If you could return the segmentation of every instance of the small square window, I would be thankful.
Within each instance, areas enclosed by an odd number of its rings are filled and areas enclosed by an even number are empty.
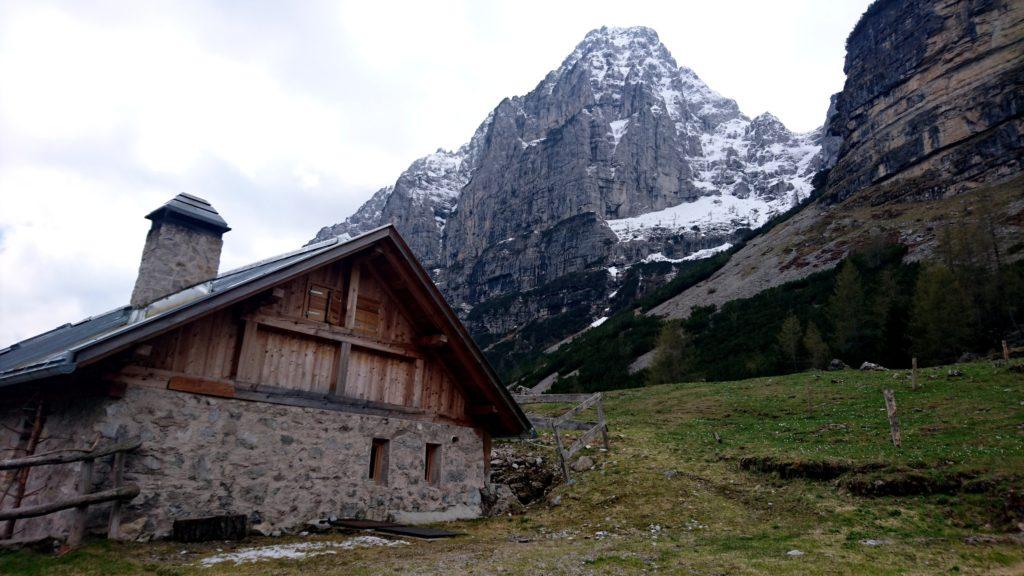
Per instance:
[[[388,453],[389,441],[385,439],[373,439],[371,445],[369,468],[369,478],[379,485],[387,485]]]
[[[435,485],[439,484],[440,480],[441,452],[441,444],[426,443],[425,457],[424,478],[427,483],[431,485]]]

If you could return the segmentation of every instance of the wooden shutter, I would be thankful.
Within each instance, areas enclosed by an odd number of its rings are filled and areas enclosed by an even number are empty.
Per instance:
[[[327,322],[333,325],[341,325],[344,323],[345,309],[345,294],[343,290],[332,290],[330,294],[327,315]]]
[[[306,318],[313,320],[324,322],[327,318],[327,310],[330,297],[330,290],[324,286],[315,284],[311,284],[307,295]]]
[[[379,335],[381,324],[381,301],[363,296],[359,296],[357,300],[355,330],[362,333],[372,335]]]

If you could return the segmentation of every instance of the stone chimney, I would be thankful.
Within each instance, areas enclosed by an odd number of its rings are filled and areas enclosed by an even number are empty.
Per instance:
[[[214,278],[217,274],[223,241],[222,234],[230,230],[225,221],[207,200],[182,193],[145,217],[153,222],[147,236],[137,279],[135,284],[130,303],[133,308],[141,308],[167,295]]]

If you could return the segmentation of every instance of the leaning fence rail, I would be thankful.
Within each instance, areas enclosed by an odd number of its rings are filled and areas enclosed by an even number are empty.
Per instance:
[[[589,444],[601,436],[605,449],[609,450],[608,428],[603,409],[601,392],[592,394],[552,394],[514,395],[515,400],[522,405],[545,403],[569,403],[576,404],[571,409],[557,417],[549,417],[526,413],[534,428],[551,428],[555,440],[561,467],[566,480],[570,479],[568,460]],[[559,429],[566,430],[584,431],[571,446],[565,447]],[[598,422],[581,422],[574,420],[575,417],[592,407],[596,408]]]
[[[0,461],[0,471],[25,469],[37,466],[55,465],[81,462],[77,495],[50,503],[0,510],[0,521],[9,521],[8,533],[13,533],[13,523],[20,519],[36,517],[74,508],[76,513],[66,542],[67,546],[78,546],[84,537],[88,509],[90,505],[113,501],[107,532],[109,538],[117,538],[120,526],[121,502],[136,497],[140,492],[139,486],[123,483],[125,454],[141,447],[140,439],[89,450],[69,450]],[[112,472],[113,488],[92,493],[92,473],[95,460],[113,454]]]

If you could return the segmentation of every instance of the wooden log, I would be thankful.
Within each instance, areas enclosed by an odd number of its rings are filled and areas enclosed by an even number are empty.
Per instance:
[[[557,418],[556,417],[556,422],[562,422],[570,420],[582,412],[597,404],[601,401],[601,393],[596,393],[591,396],[579,404]]]
[[[76,507],[74,516],[66,543],[70,547],[78,546],[83,540],[85,534],[89,503],[83,503]],[[87,497],[92,489],[93,459],[81,460],[80,467],[80,475],[78,489],[79,497]]]
[[[36,466],[62,464],[98,458],[118,452],[135,450],[141,446],[141,440],[136,439],[92,450],[67,450],[47,453],[24,458],[12,459],[0,461],[0,470],[4,470]]]
[[[552,425],[552,430],[556,443],[556,447],[560,462],[561,467],[566,481],[570,481],[570,475],[562,442],[556,425]]]
[[[583,434],[566,452],[566,457],[570,458],[576,454],[587,445],[592,443],[602,431],[602,426],[595,426]]]
[[[515,395],[513,396],[517,403],[522,404],[553,403],[570,403],[577,404],[591,398],[593,394],[541,394],[537,395]]]
[[[599,400],[597,404],[598,425],[601,429],[602,439],[605,450],[610,450],[610,446],[607,423],[603,409],[603,403]]]
[[[112,506],[108,523],[107,538],[115,540],[119,539],[119,533],[121,518],[121,499],[114,501]],[[126,456],[126,452],[116,452],[112,463],[113,485],[114,489],[120,489],[123,485],[124,467]]]
[[[46,415],[44,402],[40,399],[37,403],[33,427],[26,450],[26,456],[33,455],[38,444],[42,429],[44,425]],[[21,506],[26,489],[29,475],[31,471],[31,467],[25,467],[25,469],[21,470],[14,474],[12,481],[16,481],[17,485],[13,508],[17,508]],[[3,534],[3,539],[12,539],[16,522],[13,518],[8,521]],[[0,496],[0,503],[4,499]]]
[[[888,389],[884,389],[883,394],[885,402],[887,414],[890,426],[891,436],[892,441],[895,447],[901,448],[901,437],[897,412],[897,408],[895,398],[892,390]]]
[[[9,509],[0,510],[0,520],[19,519],[42,516],[56,512],[85,505],[91,505],[119,499],[130,500],[140,493],[139,487],[134,485],[124,485],[119,488],[106,490],[39,505]]]
[[[558,427],[562,429],[584,431],[589,430],[598,424],[598,422],[589,422],[567,421],[559,424]],[[555,419],[530,413],[527,416],[532,425],[536,428],[547,428],[551,427]]]

